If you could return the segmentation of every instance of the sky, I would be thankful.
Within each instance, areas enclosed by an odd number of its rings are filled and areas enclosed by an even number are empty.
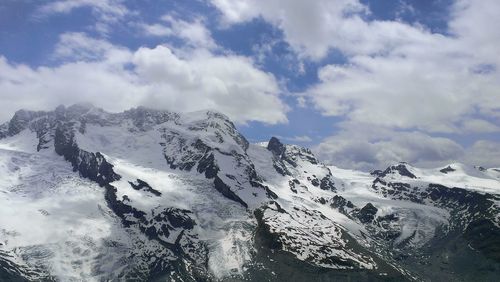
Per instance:
[[[275,135],[284,142],[310,147],[324,162],[347,168],[370,170],[403,160],[420,167],[436,167],[453,162],[500,168],[500,33],[497,22],[500,17],[500,1],[494,0],[286,0],[143,0],[57,0],[53,1],[5,0],[0,2],[0,121],[8,121],[17,109],[50,110],[61,104],[89,102],[106,110],[116,112],[141,105],[148,107],[181,112],[211,109],[227,114],[251,142],[265,141]]]

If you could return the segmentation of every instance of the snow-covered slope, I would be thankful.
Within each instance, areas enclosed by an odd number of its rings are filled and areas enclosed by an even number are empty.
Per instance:
[[[276,137],[260,144],[250,144],[225,115],[210,111],[181,114],[138,107],[121,113],[110,113],[86,104],[78,104],[67,108],[63,106],[48,112],[18,111],[8,123],[0,127],[0,279],[76,281],[129,280],[170,280],[197,281],[233,279],[238,280],[367,280],[460,279],[471,277],[489,279],[498,278],[500,233],[499,222],[500,183],[498,170],[454,164],[438,169],[419,169],[403,163],[370,174],[323,165],[307,148],[283,144]],[[468,259],[470,267],[462,267]],[[432,260],[433,267],[425,264]]]
[[[0,149],[0,166],[2,173],[0,189],[0,247],[3,254],[7,254],[18,266],[27,278],[36,279],[52,277],[66,281],[73,279],[98,279],[106,273],[113,278],[113,272],[121,271],[116,263],[128,256],[129,249],[133,248],[133,243],[115,215],[111,211],[104,200],[102,190],[96,183],[79,177],[64,160],[53,152],[44,154],[29,153],[21,151]]]

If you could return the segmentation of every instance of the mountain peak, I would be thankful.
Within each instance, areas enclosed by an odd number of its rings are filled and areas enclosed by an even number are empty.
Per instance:
[[[286,148],[284,144],[277,138],[273,136],[269,141],[267,145],[267,149],[273,153],[274,155],[279,157],[280,156],[285,152]]]
[[[395,257],[420,257],[414,254],[431,251],[425,245],[433,240],[435,231],[442,226],[467,229],[467,237],[460,237],[462,244],[481,251],[479,241],[489,240],[498,234],[498,209],[494,204],[493,197],[473,189],[496,193],[500,171],[484,171],[464,166],[471,173],[463,174],[460,165],[451,164],[447,167],[458,170],[445,176],[436,169],[420,169],[403,162],[392,164],[374,177],[358,172],[330,168],[319,162],[311,151],[304,147],[282,143],[277,137],[272,137],[264,146],[251,146],[226,115],[213,111],[203,111],[179,114],[169,111],[138,107],[119,113],[108,113],[89,104],[76,104],[68,107],[60,106],[49,112],[18,111],[10,124],[0,125],[0,173],[4,175],[0,182],[0,204],[23,211],[35,208],[19,217],[27,221],[35,214],[41,214],[17,233],[9,233],[0,239],[0,278],[4,248],[15,258],[18,249],[11,242],[29,242],[33,223],[37,232],[45,228],[52,234],[45,225],[63,215],[62,223],[53,226],[83,225],[90,233],[71,237],[77,248],[92,253],[95,265],[105,265],[105,275],[122,278],[135,277],[135,261],[151,270],[196,280],[214,280],[210,261],[227,260],[216,266],[232,277],[238,275],[244,280],[279,280],[289,274],[276,274],[278,270],[294,271],[293,278],[312,266],[325,269],[326,279],[345,278],[347,268],[349,277],[361,271],[364,278],[385,275],[402,278],[406,275],[397,269],[413,270],[414,260],[394,261]],[[24,191],[46,193],[47,198],[36,205],[20,205],[8,198],[18,192],[26,200]],[[91,225],[100,230],[104,226],[115,232],[105,238],[117,243],[87,250],[88,238],[100,243]],[[93,194],[88,205],[76,208],[72,199],[62,209],[51,204],[54,200],[63,201],[77,193]],[[27,248],[25,258],[35,264],[33,253],[53,249],[53,245],[36,244],[36,249]],[[255,250],[258,257],[271,257],[274,262],[256,271],[251,268],[261,262],[249,254]],[[46,258],[51,263],[61,263],[59,258],[74,257],[75,251],[64,247],[62,256]],[[172,270],[170,266],[180,261],[188,261],[201,271],[181,268]],[[3,139],[8,126],[24,133]],[[283,260],[284,251],[294,258],[294,268],[289,268],[290,256]],[[124,249],[129,257],[113,257],[106,254],[120,254]],[[66,216],[68,212],[77,219],[68,224]],[[68,242],[65,232],[55,242]],[[103,190],[85,187],[94,184],[100,185]],[[455,232],[443,234],[454,240]],[[396,269],[386,264],[385,260],[395,263]],[[316,279],[306,275],[297,280]],[[17,224],[6,229],[16,231]],[[265,271],[270,279],[261,279]],[[92,205],[97,210],[86,213]],[[154,275],[146,273],[143,281]],[[64,158],[49,154],[51,150]],[[90,217],[101,220],[79,220]],[[108,265],[117,265],[109,271]],[[487,235],[482,230],[492,230]],[[352,276],[357,281],[362,276]]]
[[[445,167],[441,169],[440,168],[440,172],[444,173],[445,174],[452,172],[453,172],[456,170],[449,165]]]
[[[392,175],[399,174],[400,176],[412,178],[414,179],[417,178],[411,171],[411,168],[409,170],[410,165],[408,163],[404,162],[400,162],[398,163],[390,166],[383,171],[377,170],[372,172],[372,175],[375,175],[379,177],[385,177],[388,175]]]
[[[8,133],[9,135],[13,135],[17,134],[26,128],[31,121],[45,114],[46,114],[46,112],[40,111],[31,111],[23,109],[16,111],[14,115],[10,121],[9,122],[8,129]]]

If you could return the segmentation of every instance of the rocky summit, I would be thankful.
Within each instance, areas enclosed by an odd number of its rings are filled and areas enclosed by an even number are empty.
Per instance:
[[[77,104],[69,107],[59,106],[53,111],[17,111],[10,121],[0,127],[0,281],[500,281],[500,169],[472,167],[457,163],[433,169],[420,169],[405,163],[398,163],[371,173],[343,169],[321,163],[309,149],[283,143],[273,136],[267,143],[251,144],[237,129],[228,117],[218,112],[206,111],[182,114],[139,107],[120,113],[110,113],[88,104]]]

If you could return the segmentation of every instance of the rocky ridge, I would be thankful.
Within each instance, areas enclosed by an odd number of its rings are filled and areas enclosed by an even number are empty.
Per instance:
[[[490,269],[480,274],[487,279],[497,276],[499,269],[499,203],[500,186],[491,176],[495,171],[485,169],[468,178],[472,182],[465,187],[452,178],[463,171],[453,165],[431,172],[424,172],[403,163],[393,165],[384,170],[365,174],[340,169],[322,164],[309,149],[281,143],[277,138],[272,137],[265,147],[249,143],[225,115],[210,111],[181,114],[138,107],[121,113],[109,113],[87,104],[78,104],[68,107],[61,106],[53,111],[18,111],[10,121],[0,126],[0,140],[10,152],[21,153],[13,144],[23,138],[34,138],[33,147],[21,150],[28,156],[41,156],[53,152],[66,160],[80,177],[97,183],[103,190],[103,198],[112,215],[139,245],[156,247],[134,248],[133,255],[139,263],[128,271],[116,264],[108,278],[131,277],[193,280],[236,279],[273,279],[273,273],[281,273],[292,261],[298,268],[288,274],[303,277],[299,269],[324,269],[326,277],[313,276],[319,279],[334,279],[344,277],[366,280],[454,279],[461,276],[459,265],[472,253],[479,264]],[[32,279],[35,262],[29,258],[22,259],[26,264],[16,264],[15,250],[4,244],[0,246],[1,275],[14,275],[20,279]],[[439,271],[430,274],[422,270],[429,257],[439,261],[446,251],[453,256]],[[464,242],[471,248],[450,251],[451,246],[439,247],[443,239],[458,244]],[[17,191],[9,183],[0,187],[7,194]],[[7,243],[13,231],[5,230],[0,240]],[[45,265],[40,272],[51,278],[51,265]],[[220,261],[219,255],[231,256],[231,260]],[[468,270],[464,278],[478,274]],[[487,186],[475,185],[475,178]],[[244,239],[253,234],[253,240]]]

